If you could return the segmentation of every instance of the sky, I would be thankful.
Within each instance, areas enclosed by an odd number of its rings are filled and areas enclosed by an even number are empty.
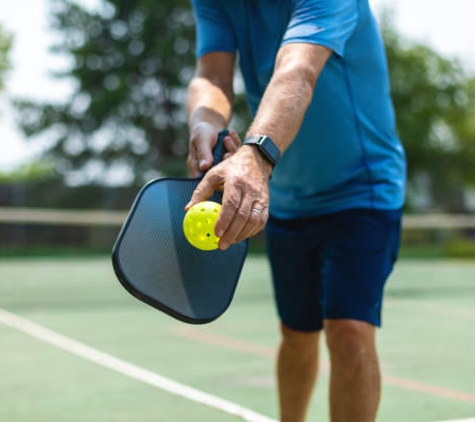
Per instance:
[[[35,158],[44,147],[42,143],[28,144],[16,127],[8,98],[19,97],[40,100],[61,100],[68,97],[72,87],[67,83],[56,81],[49,76],[52,71],[67,67],[67,61],[51,54],[48,49],[54,41],[54,34],[49,30],[48,19],[48,0],[16,0],[3,3],[0,9],[0,25],[15,36],[11,57],[13,68],[6,81],[7,91],[0,99],[0,171],[10,171],[19,165]],[[384,4],[391,6],[396,12],[395,19],[396,27],[408,38],[424,42],[447,58],[458,58],[467,68],[475,73],[475,29],[472,24],[475,14],[475,0],[369,0],[376,14]],[[99,4],[99,0],[78,0],[89,7],[93,7]]]

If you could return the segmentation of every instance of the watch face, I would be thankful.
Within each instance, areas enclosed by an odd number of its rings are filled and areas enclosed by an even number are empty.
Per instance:
[[[269,137],[265,136],[254,135],[245,139],[244,144],[254,145],[269,162],[275,166],[280,158],[280,151],[274,143]]]
[[[278,161],[280,157],[280,152],[274,143],[269,137],[265,136],[261,138],[261,144],[266,153],[269,157],[271,162],[275,165]]]

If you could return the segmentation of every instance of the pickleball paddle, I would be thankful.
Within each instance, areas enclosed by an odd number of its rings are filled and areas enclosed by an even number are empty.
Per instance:
[[[224,252],[218,249],[209,251],[200,250],[191,245],[185,237],[183,230],[184,209],[202,177],[189,179],[175,178],[160,178],[147,183],[138,193],[113,247],[112,258],[113,266],[116,276],[127,291],[138,299],[181,321],[193,324],[202,324],[211,322],[224,313],[231,303],[248,250],[248,239],[233,245]],[[213,165],[222,161],[225,151],[223,139],[229,132],[225,130],[218,133],[218,141],[213,153]],[[221,203],[223,192],[216,191],[209,200]]]

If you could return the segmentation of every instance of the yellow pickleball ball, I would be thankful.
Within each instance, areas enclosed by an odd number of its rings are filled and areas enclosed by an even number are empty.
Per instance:
[[[191,245],[201,250],[207,251],[217,249],[219,239],[215,234],[215,225],[221,209],[221,204],[211,201],[203,201],[191,207],[185,215],[183,223],[183,228],[185,236]]]

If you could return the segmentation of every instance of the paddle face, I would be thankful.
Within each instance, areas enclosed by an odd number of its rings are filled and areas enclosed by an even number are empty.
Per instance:
[[[128,216],[114,246],[112,257],[115,272],[122,285],[136,298],[184,322],[199,324],[211,322],[222,314],[228,307],[233,297],[245,259],[248,247],[247,240],[231,246],[225,251],[218,250],[204,251],[195,248],[186,240],[183,230],[184,209],[201,179],[162,178],[153,181],[144,186],[137,196]],[[221,203],[222,193],[216,192],[209,200]]]

